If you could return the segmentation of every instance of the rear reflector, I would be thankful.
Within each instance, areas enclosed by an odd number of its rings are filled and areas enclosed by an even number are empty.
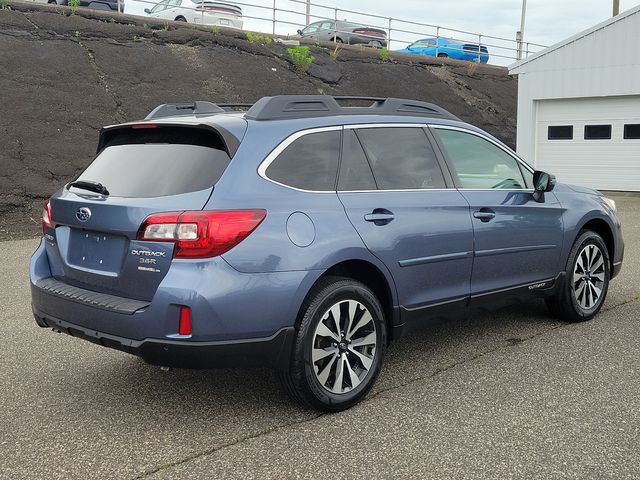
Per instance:
[[[157,128],[157,124],[149,123],[145,124],[137,124],[131,125],[131,128],[136,129],[150,129]]]
[[[46,200],[43,207],[42,218],[42,230],[45,234],[47,228],[52,228],[51,204],[50,200]]]
[[[266,211],[261,209],[253,210],[226,210],[171,212],[154,214],[146,218],[138,231],[137,240],[147,241],[175,242],[174,258],[207,258],[221,255],[237,245],[254,231],[266,216]]]
[[[192,325],[191,312],[190,308],[185,306],[181,306],[180,309],[178,332],[179,335],[192,335]]]

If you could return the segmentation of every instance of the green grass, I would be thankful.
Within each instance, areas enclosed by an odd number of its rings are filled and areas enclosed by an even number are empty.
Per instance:
[[[10,0],[0,0],[0,10],[10,10]]]
[[[384,47],[379,50],[379,57],[382,62],[386,62],[390,61],[390,55],[388,49],[385,47]]]
[[[220,34],[221,28],[217,25],[213,25],[210,30],[212,34],[216,36]]]
[[[315,59],[310,53],[310,50],[308,46],[296,46],[287,49],[291,62],[293,63],[294,69],[299,74],[306,73],[309,68],[311,64]]]

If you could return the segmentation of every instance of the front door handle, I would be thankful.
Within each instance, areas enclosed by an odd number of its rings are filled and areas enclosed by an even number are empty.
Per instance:
[[[381,208],[376,208],[378,209],[374,209],[372,213],[366,214],[364,216],[365,221],[372,222],[376,225],[380,226],[381,225],[385,225],[392,221],[395,218],[393,213],[385,209]]]
[[[488,208],[481,208],[481,209],[473,213],[474,218],[480,219],[483,222],[488,222],[495,218],[496,215],[494,211]]]

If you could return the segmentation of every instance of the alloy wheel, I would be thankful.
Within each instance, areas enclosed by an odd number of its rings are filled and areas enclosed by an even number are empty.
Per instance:
[[[334,394],[345,394],[360,385],[369,373],[373,365],[377,347],[377,339],[376,324],[369,310],[361,303],[355,300],[342,300],[330,307],[321,318],[314,332],[312,350],[312,363],[316,378],[323,388]]]
[[[582,309],[589,310],[595,307],[600,300],[605,283],[605,277],[606,271],[603,253],[597,245],[589,244],[583,248],[577,258],[574,268],[573,275],[572,288],[575,300]]]

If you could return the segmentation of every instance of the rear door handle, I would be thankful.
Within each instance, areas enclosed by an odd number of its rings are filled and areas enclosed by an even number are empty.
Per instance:
[[[488,208],[481,208],[481,209],[473,213],[474,218],[480,219],[483,222],[488,222],[493,219],[494,219],[496,215],[494,211]]]
[[[364,216],[365,221],[372,222],[376,225],[385,225],[392,221],[395,218],[393,213],[385,209],[374,209],[372,213],[366,214]]]

